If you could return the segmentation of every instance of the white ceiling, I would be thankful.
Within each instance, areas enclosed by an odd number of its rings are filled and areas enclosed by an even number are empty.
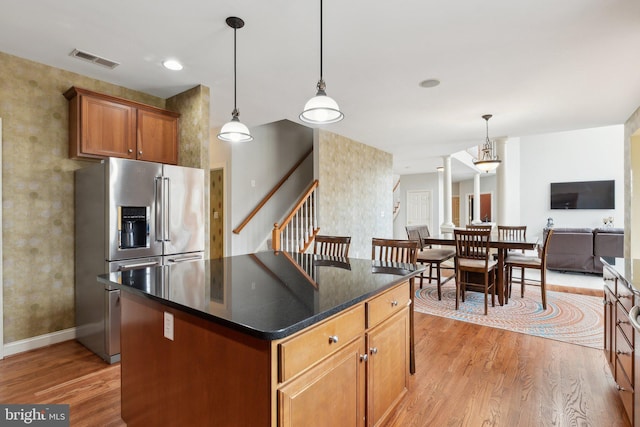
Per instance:
[[[325,128],[393,154],[396,174],[433,172],[443,156],[483,142],[486,133],[482,114],[494,114],[489,123],[489,136],[518,136],[621,124],[640,106],[640,0],[495,0],[452,2],[429,0],[376,1],[368,0],[324,0],[324,74],[328,95],[337,100],[346,117],[343,121]],[[319,73],[319,1],[265,0],[32,0],[3,0],[0,18],[0,51],[165,98],[202,83],[211,89],[211,127],[218,127],[230,119],[233,106],[233,30],[224,23],[228,16],[240,16],[247,24],[237,32],[238,102],[241,121],[250,127],[283,119],[296,122],[305,102],[314,95]],[[121,65],[112,71],[68,56],[74,47],[117,62]],[[162,68],[161,61],[173,57],[184,63],[184,70],[175,73]],[[438,87],[427,89],[419,87],[419,81],[432,78],[442,80]]]

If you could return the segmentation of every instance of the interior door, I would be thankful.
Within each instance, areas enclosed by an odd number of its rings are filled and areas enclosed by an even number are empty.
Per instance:
[[[429,230],[433,230],[431,213],[432,211],[432,193],[428,190],[409,190],[407,193],[407,225],[428,225]]]

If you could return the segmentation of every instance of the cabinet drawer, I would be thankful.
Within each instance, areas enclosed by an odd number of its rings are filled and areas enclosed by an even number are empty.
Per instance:
[[[629,318],[628,313],[619,301],[616,305],[616,318],[615,325],[620,328],[625,337],[632,347],[633,349],[634,343],[634,330],[632,326]]]
[[[618,325],[616,328],[616,341],[615,345],[616,349],[616,367],[622,367],[628,379],[633,379],[633,355],[634,353],[632,345],[628,341],[622,329]],[[631,386],[634,386],[633,380],[630,380]],[[616,375],[618,373],[617,369]]]
[[[634,391],[632,386],[627,378],[625,373],[621,371],[620,365],[616,365],[616,382],[619,388],[619,394],[628,417],[629,417],[629,420],[633,420],[634,395]]]
[[[409,283],[406,282],[398,286],[389,290],[366,303],[367,315],[367,328],[372,328],[393,314],[401,310],[408,305],[410,298]]]
[[[279,382],[286,381],[338,349],[364,333],[364,307],[361,305],[330,319],[278,345],[279,369]]]
[[[611,292],[615,294],[617,291],[617,279],[615,275],[610,269],[608,266],[604,266],[603,271],[603,278],[604,284]]]
[[[618,281],[616,293],[616,297],[628,313],[634,305],[634,300],[632,291],[622,282]]]

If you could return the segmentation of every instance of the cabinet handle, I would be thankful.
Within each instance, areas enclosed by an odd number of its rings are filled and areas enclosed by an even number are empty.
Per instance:
[[[141,154],[143,153],[141,149],[138,153],[139,155],[143,155]]]
[[[636,306],[633,306],[628,315],[631,323],[633,327],[636,331],[640,331],[640,325],[638,322],[638,317],[640,313],[640,307]]]
[[[134,151],[132,149],[128,149],[128,153],[132,153]]]
[[[378,350],[376,347],[372,347],[371,349],[370,347],[370,353],[373,355],[377,354]]]
[[[391,303],[392,306],[394,307],[398,306],[398,302],[397,300],[393,300]]]
[[[630,352],[624,352],[620,350],[616,350],[616,354],[621,355],[629,355],[632,353]]]
[[[330,345],[332,343],[338,343],[339,340],[337,335],[332,335],[334,336],[329,336],[329,341]]]
[[[616,389],[619,391],[626,391],[626,389],[622,387],[617,384],[616,385]]]
[[[368,355],[366,354],[361,354],[360,357],[360,361],[362,362],[366,362],[368,359]]]
[[[629,299],[633,298],[633,295],[621,295],[617,294],[616,296],[618,299],[622,299],[625,298]]]

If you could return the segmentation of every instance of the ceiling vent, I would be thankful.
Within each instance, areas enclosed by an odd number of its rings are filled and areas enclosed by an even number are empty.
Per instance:
[[[79,49],[74,49],[70,54],[70,56],[89,62],[90,62],[112,69],[116,67],[121,64],[114,61],[109,60],[105,58],[99,57],[90,53],[78,50]]]

